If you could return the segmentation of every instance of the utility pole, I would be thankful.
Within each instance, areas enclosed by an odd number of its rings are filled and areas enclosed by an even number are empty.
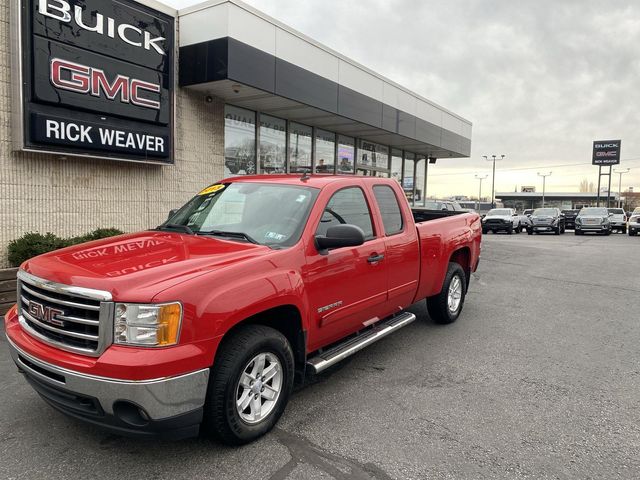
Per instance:
[[[480,212],[481,193],[482,191],[482,181],[488,177],[488,175],[479,176],[476,173],[475,178],[479,180],[479,192],[477,206],[477,210],[479,214]]]
[[[492,161],[493,163],[492,174],[492,181],[491,204],[491,208],[495,208],[495,164],[496,160],[501,160],[505,159],[505,155],[500,155],[500,158],[498,159],[496,155],[491,155],[492,159],[489,159],[487,155],[483,155],[483,158],[488,161]]]
[[[545,200],[546,182],[546,178],[547,176],[551,176],[552,172],[550,170],[549,173],[545,174],[542,174],[538,172],[537,175],[542,177],[543,179],[543,187],[542,204],[542,208],[546,207],[545,206]]]
[[[614,172],[619,174],[619,184],[618,195],[619,207],[622,208],[623,204],[622,205],[621,188],[621,183],[622,175],[629,172],[631,168],[627,168],[623,170],[613,170]]]

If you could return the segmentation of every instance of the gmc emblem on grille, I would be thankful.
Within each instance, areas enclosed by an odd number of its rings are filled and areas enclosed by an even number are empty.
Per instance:
[[[38,320],[51,324],[63,327],[65,322],[56,318],[57,315],[64,315],[65,312],[61,310],[47,306],[41,304],[33,301],[29,302],[28,310],[29,314]]]

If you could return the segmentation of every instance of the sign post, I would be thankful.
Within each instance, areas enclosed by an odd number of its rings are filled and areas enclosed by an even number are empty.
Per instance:
[[[153,8],[143,0],[14,0],[12,7],[12,67],[14,71],[14,148],[18,150],[163,164],[173,164],[175,20],[172,10],[155,3]]]
[[[602,140],[593,142],[592,164],[599,166],[597,200],[597,206],[600,206],[601,184],[601,176],[608,176],[607,201],[607,208],[610,204],[611,177],[613,165],[618,165],[620,161],[621,140]],[[608,173],[602,173],[602,166],[609,166]]]

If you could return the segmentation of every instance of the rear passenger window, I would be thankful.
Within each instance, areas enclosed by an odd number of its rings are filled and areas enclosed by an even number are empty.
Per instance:
[[[403,229],[403,220],[399,203],[391,187],[384,185],[373,186],[374,195],[378,204],[381,214],[386,235],[392,235],[401,232]]]
[[[366,240],[374,237],[371,216],[369,208],[362,190],[357,187],[348,187],[337,192],[332,196],[325,209],[316,233],[318,235],[326,235],[327,230],[331,227],[342,224],[350,224],[359,226],[364,232]]]

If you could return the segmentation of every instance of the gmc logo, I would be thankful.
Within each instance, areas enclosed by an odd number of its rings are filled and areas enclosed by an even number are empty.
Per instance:
[[[62,327],[64,326],[64,321],[57,319],[57,315],[64,315],[64,311],[41,304],[31,300],[28,306],[28,310],[29,314],[37,320]]]
[[[118,74],[112,81],[108,79],[104,71],[98,68],[91,67],[54,57],[50,62],[50,80],[54,87],[82,94],[89,94],[96,97],[103,96],[110,100],[118,100],[123,103],[127,103],[151,109],[160,110],[160,101],[144,97],[142,94],[153,94],[159,96],[161,89],[160,85]]]

